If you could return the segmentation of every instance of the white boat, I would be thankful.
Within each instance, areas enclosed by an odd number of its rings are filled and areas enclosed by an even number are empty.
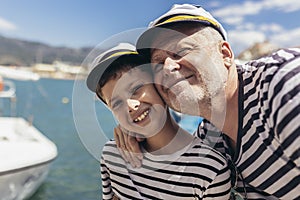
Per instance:
[[[22,70],[21,69],[8,67],[0,66],[0,76],[13,79],[22,80],[31,80],[35,81],[39,80],[40,76],[37,74],[30,71]]]
[[[29,122],[23,118],[9,116],[7,117],[0,117],[0,200],[20,200],[27,199],[32,196],[47,177],[51,164],[57,156],[57,146],[45,136]],[[4,81],[4,85],[8,85],[4,89],[4,91],[0,91],[0,101],[6,99],[10,102],[11,108],[14,109],[15,99],[16,98],[15,89],[13,82]]]

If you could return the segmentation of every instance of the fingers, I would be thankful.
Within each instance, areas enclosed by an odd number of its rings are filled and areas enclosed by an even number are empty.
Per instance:
[[[115,194],[114,193],[112,200],[119,200],[118,196]]]
[[[126,162],[130,161],[129,160],[129,157],[127,153],[124,152],[125,148],[125,143],[124,134],[126,133],[123,133],[119,125],[118,126],[114,128],[114,138],[116,142],[117,146],[118,149],[121,155]]]
[[[118,148],[122,147],[121,146],[121,143],[124,144],[124,140],[122,132],[120,128],[118,127],[120,126],[118,126],[114,128],[114,138]]]
[[[140,136],[142,135],[136,134],[136,140],[139,142],[141,142],[145,140],[145,137]]]
[[[140,160],[142,160],[143,156],[143,155],[140,148],[139,142],[143,141],[145,139],[140,137],[135,137],[131,136],[133,137],[129,137],[125,140],[129,147],[130,147],[130,151],[134,154],[134,156]]]
[[[126,130],[124,129],[119,125],[118,126],[114,128],[114,137],[119,151],[123,159],[127,162],[129,162],[132,167],[140,167],[142,164],[142,160],[143,156],[141,151],[140,148],[138,141],[137,141],[135,136],[133,136],[129,133],[125,133]]]
[[[129,160],[130,164],[134,167],[140,167],[142,164],[142,160],[141,162],[142,155],[139,144],[134,135],[133,137],[132,134],[126,134],[126,136],[124,136],[124,140],[126,148],[130,157]]]

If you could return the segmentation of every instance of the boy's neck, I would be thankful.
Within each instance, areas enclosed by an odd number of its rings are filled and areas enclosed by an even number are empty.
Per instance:
[[[145,141],[144,146],[145,150],[155,155],[163,155],[175,153],[177,151],[181,149],[187,145],[190,144],[194,137],[186,131],[181,128],[175,123],[173,119],[169,119],[166,123],[164,127],[161,131],[150,138],[147,138],[146,143]]]

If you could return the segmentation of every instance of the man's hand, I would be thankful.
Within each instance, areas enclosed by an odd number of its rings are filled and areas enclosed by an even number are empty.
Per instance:
[[[114,194],[113,198],[111,199],[114,200],[119,200],[118,196]]]
[[[140,142],[144,140],[145,139],[137,136],[139,135],[132,133],[130,133],[119,125],[118,126],[114,128],[114,137],[119,151],[121,155],[125,161],[130,163],[132,167],[141,167],[142,163],[143,155],[140,148],[139,143]]]

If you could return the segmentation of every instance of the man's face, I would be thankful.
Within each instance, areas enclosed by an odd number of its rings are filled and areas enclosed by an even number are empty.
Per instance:
[[[215,41],[209,36],[204,36],[200,31],[190,30],[184,31],[185,34],[175,31],[169,30],[165,32],[161,31],[156,37],[152,44],[151,59],[152,66],[155,76],[156,87],[160,94],[169,106],[175,110],[188,114],[205,116],[211,110],[212,98],[221,93],[224,89],[228,73],[226,68],[223,63],[223,56],[220,49],[220,43]]]

